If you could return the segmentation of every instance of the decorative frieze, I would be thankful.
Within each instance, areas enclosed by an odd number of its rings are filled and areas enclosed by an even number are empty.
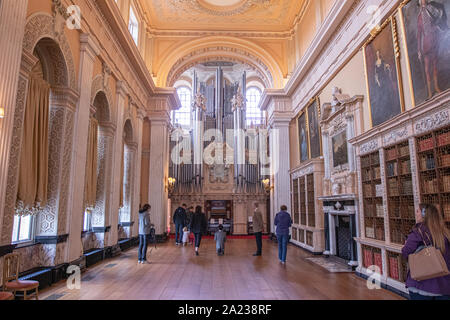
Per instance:
[[[311,164],[311,165],[307,167],[294,172],[293,174],[292,172],[292,179],[298,179],[300,177],[310,174],[314,172],[314,164]]]
[[[445,109],[422,118],[414,122],[414,126],[415,134],[420,134],[435,130],[446,125],[450,123],[450,119],[449,110]]]
[[[408,127],[403,127],[405,128],[396,129],[389,132],[384,136],[383,141],[385,146],[392,144],[393,144],[399,141],[404,140],[408,137],[409,134]]]
[[[370,153],[375,151],[379,149],[379,144],[378,140],[372,140],[372,141],[362,144],[360,148],[360,155],[362,155]]]

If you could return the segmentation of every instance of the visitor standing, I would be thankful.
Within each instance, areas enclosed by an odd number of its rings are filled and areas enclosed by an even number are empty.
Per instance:
[[[416,213],[416,220],[417,224],[409,235],[405,244],[402,250],[402,255],[406,260],[411,255],[418,252],[426,246],[433,246],[440,250],[446,263],[448,269],[450,269],[450,232],[446,226],[442,216],[438,210],[434,205],[421,204]],[[450,275],[426,280],[419,281],[413,280],[409,271],[408,274],[406,284],[411,300],[450,300]]]
[[[262,254],[262,236],[264,227],[262,215],[260,210],[259,209],[259,204],[255,202],[254,207],[254,211],[252,219],[253,225],[253,230],[256,240],[257,250],[254,256],[261,256]]]
[[[187,205],[183,204],[181,207],[177,208],[174,214],[173,218],[173,222],[175,226],[175,241],[177,246],[182,244],[183,230],[186,220],[186,213]]]
[[[192,206],[190,206],[187,211],[186,216],[185,226],[189,227],[188,228],[188,231],[191,231],[189,230],[193,214],[194,214],[194,207]]]
[[[143,264],[147,263],[147,258],[148,238],[150,234],[151,230],[150,212],[151,206],[147,203],[139,212],[139,240],[138,263]]]
[[[287,211],[287,206],[283,205],[280,212],[276,215],[274,223],[276,227],[276,231],[278,243],[279,255],[279,259],[282,264],[286,264],[287,249],[288,241],[289,243],[290,228],[292,225],[292,220],[290,215]]]
[[[226,238],[226,232],[222,229],[224,229],[223,225],[219,225],[218,230],[215,234],[214,239],[216,243],[216,249],[217,253],[219,256],[223,256],[224,254]]]

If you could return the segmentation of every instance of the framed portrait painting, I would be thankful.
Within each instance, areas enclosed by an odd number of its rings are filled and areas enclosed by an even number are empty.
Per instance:
[[[396,46],[398,49],[398,43],[394,43],[393,28],[394,19],[392,17],[382,25],[379,31],[375,33],[364,47],[364,54],[369,101],[372,122],[372,126],[377,126],[391,119],[402,112],[403,107],[402,105],[403,97],[399,65],[399,58],[396,54]]]
[[[321,140],[320,136],[319,115],[319,100],[317,97],[309,106],[307,109],[308,116],[309,132],[310,154],[310,158],[313,159],[317,158],[321,156]]]
[[[308,128],[307,129],[306,113],[302,113],[298,119],[299,140],[300,148],[300,161],[303,162],[308,160],[309,158]]]
[[[346,131],[344,131],[331,138],[333,139],[332,140],[332,147],[333,163],[333,167],[335,168],[348,164],[348,158],[347,139],[347,135]]]
[[[400,10],[406,44],[410,71],[411,83],[414,97],[415,105],[419,105],[434,96],[450,88],[450,1],[446,0],[406,0]]]

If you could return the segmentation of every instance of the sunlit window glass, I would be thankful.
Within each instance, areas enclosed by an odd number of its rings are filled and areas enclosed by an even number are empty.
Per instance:
[[[247,126],[255,125],[259,125],[262,124],[262,113],[260,109],[259,110],[259,105],[261,98],[261,94],[260,90],[254,87],[247,89],[246,99],[247,97],[246,112],[246,120]]]
[[[191,124],[191,99],[192,99],[190,90],[186,87],[182,87],[178,89],[177,88],[177,92],[181,103],[181,108],[178,110],[174,112],[174,124],[178,124],[182,126],[190,126]]]

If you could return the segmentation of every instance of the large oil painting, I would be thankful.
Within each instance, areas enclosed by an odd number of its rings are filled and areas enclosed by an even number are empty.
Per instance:
[[[417,105],[450,88],[450,1],[446,0],[410,0],[402,9],[411,74],[415,101]]]
[[[310,151],[311,153],[310,156],[312,160],[321,156],[321,148],[320,133],[320,129],[318,119],[318,112],[319,102],[316,98],[313,103],[309,106],[307,110],[308,114],[309,131],[309,135]]]
[[[390,20],[377,35],[365,47],[366,72],[368,85],[370,109],[371,109],[372,125],[376,126],[389,120],[402,112],[398,78],[398,76],[392,30],[392,23]]]
[[[306,124],[306,113],[303,113],[298,119],[299,140],[300,148],[300,161],[303,162],[308,160],[309,158],[308,134],[308,132]]]
[[[334,168],[342,166],[348,163],[347,135],[345,130],[344,131],[331,138],[333,139],[332,140],[333,156],[333,166]]]

